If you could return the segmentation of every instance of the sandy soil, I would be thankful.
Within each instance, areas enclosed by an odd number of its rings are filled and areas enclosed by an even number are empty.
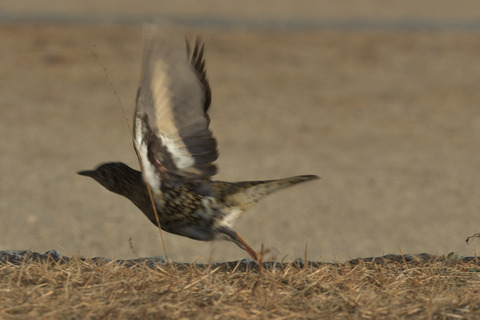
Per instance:
[[[350,0],[337,1],[323,0],[278,0],[274,2],[266,1],[244,0],[240,2],[231,0],[205,0],[200,2],[195,0],[137,0],[134,5],[130,0],[86,0],[82,1],[68,0],[40,0],[34,1],[22,0],[10,1],[6,0],[0,3],[0,17],[5,18],[26,17],[30,19],[39,17],[96,20],[129,20],[154,16],[184,19],[193,18],[197,20],[248,21],[252,22],[267,21],[379,21],[394,23],[400,21],[449,22],[453,21],[476,22],[480,16],[480,3],[475,0],[462,0],[453,2],[448,0],[407,0],[401,1],[367,0],[362,1]]]
[[[207,43],[207,66],[213,91],[212,128],[218,140],[220,153],[218,179],[231,180],[267,179],[300,174],[319,174],[322,180],[299,186],[271,196],[246,213],[235,228],[253,247],[259,249],[262,242],[272,257],[292,259],[303,255],[308,242],[308,259],[326,260],[404,252],[442,254],[455,251],[462,255],[475,255],[475,245],[466,246],[464,238],[479,231],[480,113],[480,39],[476,33],[365,31],[256,31],[197,29]],[[162,254],[159,232],[129,201],[108,192],[92,181],[76,175],[75,171],[91,168],[102,162],[119,160],[137,167],[128,130],[118,102],[92,50],[104,61],[122,103],[131,115],[139,75],[141,26],[3,24],[0,30],[0,109],[0,151],[0,226],[0,249],[58,250],[65,254],[127,258]],[[204,243],[165,234],[168,253],[175,260],[208,259],[213,252],[214,260],[246,258],[244,251],[229,243]]]

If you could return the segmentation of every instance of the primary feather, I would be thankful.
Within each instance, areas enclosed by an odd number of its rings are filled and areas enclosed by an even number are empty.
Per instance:
[[[172,38],[163,30],[159,30],[158,26],[150,25],[145,28],[144,35],[144,52],[140,85],[137,96],[134,127],[135,138],[147,182],[155,189],[169,187],[189,182],[194,182],[207,180],[218,171],[213,163],[218,157],[216,141],[209,129],[209,118],[206,113],[209,107],[211,99],[211,93],[206,74],[205,65],[203,54],[204,48],[202,43],[197,38],[192,52],[187,40],[187,54],[185,58],[185,44],[177,38]]]

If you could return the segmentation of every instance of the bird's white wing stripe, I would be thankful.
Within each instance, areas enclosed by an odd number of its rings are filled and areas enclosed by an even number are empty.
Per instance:
[[[188,153],[188,149],[181,138],[178,134],[178,128],[175,127],[175,120],[173,117],[173,106],[166,104],[171,104],[173,100],[168,89],[170,86],[168,74],[168,70],[170,66],[166,65],[164,61],[160,60],[155,62],[155,66],[152,71],[152,75],[155,80],[151,82],[150,86],[153,97],[153,101],[158,105],[163,105],[163,107],[157,107],[156,110],[155,117],[163,124],[162,129],[162,133],[156,133],[161,140],[162,144],[166,147],[169,153],[170,153],[175,164],[180,169],[185,169],[195,164],[194,158]]]
[[[160,177],[156,173],[156,168],[149,162],[148,157],[148,148],[146,144],[142,139],[143,135],[142,133],[144,130],[141,118],[135,118],[135,130],[136,144],[137,150],[139,154],[143,169],[143,173],[148,183],[154,191],[155,190],[159,189],[161,184]]]
[[[170,153],[175,164],[179,169],[184,169],[194,165],[195,162],[193,157],[188,153],[187,154],[188,150],[184,143],[180,143],[181,139],[178,135],[176,135],[170,138],[165,135],[160,135],[162,143],[167,149]],[[187,152],[182,152],[183,149]]]

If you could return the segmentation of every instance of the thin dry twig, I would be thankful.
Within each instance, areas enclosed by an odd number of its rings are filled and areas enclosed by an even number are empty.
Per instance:
[[[147,181],[144,168],[140,157],[139,148],[135,139],[133,129],[130,123],[130,120],[128,116],[125,108],[113,83],[109,75],[107,68],[105,64],[98,55],[95,50],[95,46],[93,44],[92,52],[94,56],[102,67],[110,85],[117,99],[117,101],[122,110],[129,132],[131,136],[134,148],[140,167],[144,180]],[[162,245],[166,259],[170,264],[170,259],[169,259],[165,241],[161,227],[159,219],[157,210],[155,204],[150,186],[147,182],[146,184],[147,190],[149,195],[152,207],[153,208],[162,243]]]
[[[466,238],[466,243],[469,244],[470,240],[474,238],[480,238],[480,233],[475,233],[475,234]]]

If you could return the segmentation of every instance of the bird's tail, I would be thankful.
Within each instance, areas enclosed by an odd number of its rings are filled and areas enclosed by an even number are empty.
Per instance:
[[[278,190],[280,190],[296,184],[312,180],[319,179],[319,177],[315,175],[302,175],[282,179],[263,181],[249,181],[233,183],[230,187],[226,197],[232,204],[241,206],[243,209],[247,209],[264,197]]]

